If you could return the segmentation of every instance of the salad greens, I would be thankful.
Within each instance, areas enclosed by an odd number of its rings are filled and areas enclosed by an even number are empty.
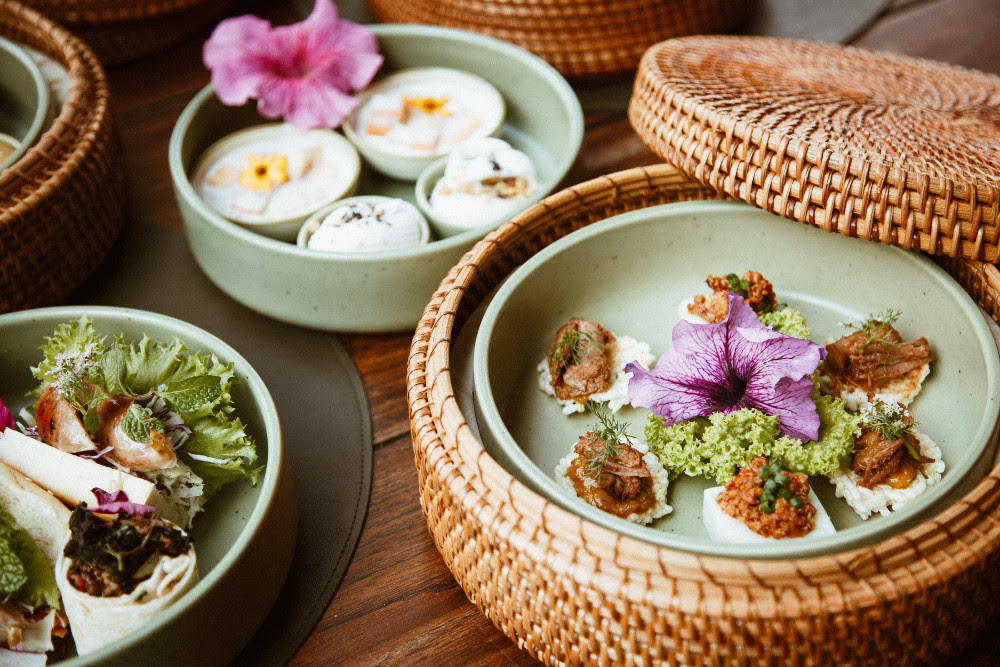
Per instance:
[[[176,449],[178,465],[162,470],[144,473],[145,477],[167,489],[171,497],[187,506],[190,519],[223,485],[244,477],[255,483],[260,468],[254,466],[257,456],[254,443],[239,419],[232,416],[233,408],[230,392],[234,382],[233,363],[225,364],[215,357],[191,353],[177,337],[169,342],[154,341],[145,336],[138,342],[130,343],[119,337],[110,340],[96,332],[90,318],[60,324],[42,347],[43,360],[30,370],[41,385],[32,393],[37,396],[52,382],[61,395],[80,411],[84,425],[93,437],[98,427],[97,406],[107,398],[134,400],[122,421],[122,429],[137,442],[148,442],[152,430],[163,432],[167,415],[176,422],[178,418],[188,436]]]
[[[19,525],[13,517],[4,509],[0,507],[0,599],[10,596],[17,600],[34,607],[44,603],[54,608],[59,608],[59,593],[53,571],[43,554],[29,533]]]

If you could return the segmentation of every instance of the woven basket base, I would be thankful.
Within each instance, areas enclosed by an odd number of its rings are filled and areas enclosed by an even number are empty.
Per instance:
[[[774,561],[744,561],[684,553],[634,540],[581,520],[526,488],[487,455],[463,417],[450,377],[450,348],[462,324],[500,281],[535,252],[572,231],[615,214],[674,201],[721,197],[715,190],[689,180],[667,165],[621,172],[572,187],[542,201],[478,243],[447,276],[429,304],[413,338],[408,368],[408,400],[421,503],[431,534],[445,562],[471,601],[521,648],[546,663],[813,664],[939,663],[964,648],[1000,609],[1000,470],[995,469],[973,491],[937,516],[876,546],[818,558]],[[1000,274],[994,266],[959,259],[940,260],[996,319]]]

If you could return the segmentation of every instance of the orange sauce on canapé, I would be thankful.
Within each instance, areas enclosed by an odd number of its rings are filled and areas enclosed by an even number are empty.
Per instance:
[[[594,478],[588,476],[585,469],[586,461],[583,456],[577,456],[567,468],[567,476],[571,482],[578,496],[593,506],[622,518],[626,518],[631,514],[641,514],[653,508],[655,503],[650,480],[643,480],[643,491],[635,498],[624,501],[619,501],[606,492]]]

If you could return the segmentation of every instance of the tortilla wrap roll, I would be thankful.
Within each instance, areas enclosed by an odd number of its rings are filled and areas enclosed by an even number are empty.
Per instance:
[[[16,469],[0,462],[0,506],[9,512],[19,524],[29,532],[49,563],[53,568],[69,533],[70,509],[50,493],[43,489]]]
[[[75,558],[66,554],[68,547],[64,548],[56,564],[56,581],[62,596],[64,609],[68,619],[78,654],[84,655],[131,633],[178,600],[197,583],[199,578],[194,544],[190,544],[186,552],[173,556],[160,554],[150,574],[146,577],[147,564],[139,569],[143,577],[129,593],[110,596],[93,595],[74,586],[71,571]],[[174,524],[165,520],[157,520],[169,525],[184,534],[182,530]],[[72,535],[66,541],[67,547],[73,539]],[[77,509],[74,514],[86,511]]]

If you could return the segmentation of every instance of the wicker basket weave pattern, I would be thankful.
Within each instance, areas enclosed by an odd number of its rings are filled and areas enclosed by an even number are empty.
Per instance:
[[[120,142],[109,108],[109,91],[103,70],[93,53],[79,39],[29,8],[8,0],[0,0],[0,35],[43,52],[68,68],[72,84],[69,96],[52,125],[23,157],[0,173],[0,312],[57,304],[67,299],[82,281],[89,276],[109,252],[124,222],[125,196]]]
[[[407,0],[366,0],[371,12],[379,22],[420,23],[446,26],[478,32],[514,43],[540,56],[566,76],[583,78],[607,76],[633,72],[645,50],[650,46],[668,38],[691,34],[730,32],[744,22],[752,9],[753,3],[745,0],[701,0],[697,2],[682,0]]]
[[[413,338],[408,367],[408,399],[421,503],[428,527],[445,562],[472,602],[521,648],[547,663],[652,664],[819,664],[938,663],[966,645],[1000,609],[1000,470],[995,470],[963,498],[934,517],[873,547],[808,559],[747,561],[695,555],[645,543],[594,525],[549,502],[520,483],[487,454],[463,417],[452,385],[450,351],[453,338],[474,309],[503,278],[538,249],[587,224],[628,210],[676,201],[721,196],[665,165],[625,171],[572,187],[542,201],[478,243],[449,273],[429,304]],[[942,262],[996,318],[1000,275],[994,266],[945,257]]]
[[[664,42],[648,50],[639,67],[628,116],[634,128],[653,151],[699,181],[762,208],[830,231],[944,255],[993,262],[1000,259],[1000,77],[926,60],[812,42],[766,38],[717,36],[683,38]]]

